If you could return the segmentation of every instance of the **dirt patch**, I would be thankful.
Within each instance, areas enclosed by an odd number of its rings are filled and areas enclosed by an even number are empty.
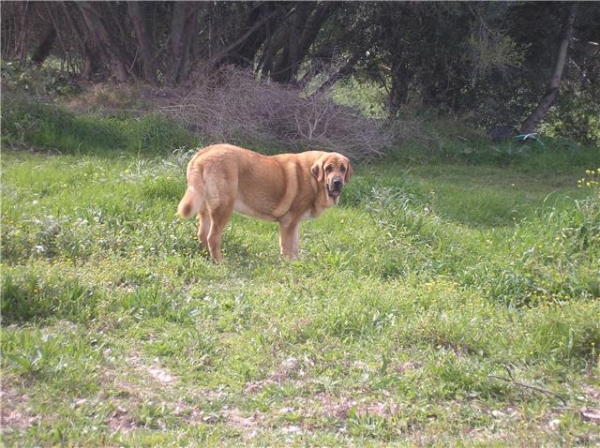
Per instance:
[[[384,418],[389,418],[399,413],[400,406],[392,401],[387,402],[383,401],[365,401],[348,396],[340,397],[334,397],[328,394],[323,393],[315,395],[315,407],[321,407],[323,416],[340,420],[346,420],[349,416],[351,409],[360,417],[368,415]]]
[[[150,376],[156,381],[164,385],[173,383],[177,381],[177,377],[175,376],[165,369],[157,366],[152,367],[147,367],[147,371]]]
[[[272,385],[281,385],[283,382],[300,378],[304,378],[305,374],[302,364],[297,358],[291,357],[282,361],[275,371],[269,375],[266,379],[258,381],[248,382],[243,390],[247,393],[255,393],[259,392],[267,386]]]
[[[125,408],[119,408],[113,414],[109,416],[107,423],[112,432],[128,432],[135,429],[139,426],[134,418],[129,415]]]
[[[114,409],[107,418],[107,425],[115,432],[128,432],[146,425],[136,415],[137,411],[146,403],[152,402],[157,403],[164,403],[166,407],[176,414],[188,416],[193,414],[193,408],[178,402],[174,403],[162,394],[173,392],[172,388],[179,379],[166,368],[155,363],[150,363],[145,359],[134,355],[124,359],[121,367],[117,369],[107,369],[103,376],[104,390],[102,399],[111,403]]]
[[[3,383],[0,388],[0,434],[12,430],[23,430],[33,425],[37,418],[29,413],[27,409],[28,396],[23,394],[19,394],[7,385]]]

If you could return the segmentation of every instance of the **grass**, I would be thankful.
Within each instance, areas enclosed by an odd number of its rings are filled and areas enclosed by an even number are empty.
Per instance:
[[[600,222],[597,190],[576,187],[590,161],[599,164],[597,152],[559,170],[543,153],[509,163],[489,161],[402,165],[396,159],[359,167],[338,208],[302,226],[302,257],[293,263],[278,258],[277,225],[236,216],[227,227],[223,244],[226,263],[214,266],[198,248],[194,223],[175,218],[175,207],[184,189],[188,151],[159,150],[139,151],[98,139],[93,150],[85,145],[89,135],[82,131],[79,152],[63,147],[60,155],[4,150],[2,156],[2,441],[5,446],[304,446],[593,445],[600,442],[600,299]],[[119,126],[118,138],[129,139],[129,128]]]
[[[113,114],[76,114],[63,107],[59,107],[48,100],[44,101],[35,101],[28,97],[10,92],[4,93],[2,116],[2,136],[5,145],[42,147],[59,154],[70,155],[82,155],[98,153],[109,155],[118,155],[124,152],[147,156],[164,154],[165,150],[187,147],[195,147],[198,142],[196,138],[176,123],[166,120],[157,113],[150,113],[137,117],[121,112]]]

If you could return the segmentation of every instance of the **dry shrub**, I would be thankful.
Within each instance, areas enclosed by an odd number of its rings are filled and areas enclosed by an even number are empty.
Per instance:
[[[301,91],[265,81],[258,81],[253,75],[228,68],[213,76],[204,76],[198,80],[194,89],[177,104],[162,107],[161,111],[189,127],[199,134],[220,142],[242,142],[263,150],[267,148],[295,152],[311,149],[321,149],[343,153],[355,160],[367,160],[375,157],[394,140],[391,134],[380,121],[366,118],[351,108],[337,105],[325,94],[303,95]]]

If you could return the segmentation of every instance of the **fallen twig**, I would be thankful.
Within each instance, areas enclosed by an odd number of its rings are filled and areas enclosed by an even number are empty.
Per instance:
[[[534,390],[557,398],[562,401],[565,406],[567,406],[568,402],[566,398],[559,394],[548,389],[526,383],[519,381],[515,380],[512,378],[507,378],[491,374],[490,377],[511,383],[521,387]]]

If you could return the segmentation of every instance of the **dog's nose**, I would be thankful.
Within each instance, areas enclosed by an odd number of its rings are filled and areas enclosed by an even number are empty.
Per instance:
[[[343,183],[341,179],[334,179],[332,183],[333,188],[336,189],[341,189],[343,185]]]

